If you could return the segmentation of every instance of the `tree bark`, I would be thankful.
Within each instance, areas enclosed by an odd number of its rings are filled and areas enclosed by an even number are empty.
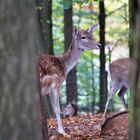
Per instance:
[[[71,104],[74,99],[75,103],[77,102],[77,82],[76,71],[76,67],[74,67],[69,73],[67,76],[66,81],[66,89],[67,99],[67,103],[71,102]],[[64,36],[65,40],[64,41],[65,51],[67,51],[67,50],[70,46],[72,39],[73,24],[72,17],[72,7],[71,5],[68,9],[64,9]],[[76,107],[75,110],[76,110],[75,114],[77,114],[77,106],[74,107]]]
[[[103,112],[105,107],[107,96],[107,72],[105,70],[105,64],[106,60],[105,55],[105,12],[104,1],[102,0],[103,1],[99,1],[99,8],[100,10],[99,17],[100,33],[99,32],[100,36],[100,42],[102,46],[100,50],[100,102],[99,104],[100,108],[100,112]]]
[[[131,107],[130,124],[130,131],[131,129],[130,138],[132,140],[139,140],[140,138],[139,131],[140,133],[140,123],[139,119],[140,113],[139,107],[140,109],[140,58],[139,54],[140,50],[140,18],[140,1],[137,0],[132,2],[136,3],[135,4],[135,16],[136,14],[135,23],[134,34],[132,34],[134,40],[131,42],[135,43],[133,45],[133,52],[132,57],[134,64],[131,70],[131,102]]]
[[[1,74],[0,83],[0,90],[1,88],[0,95],[0,139],[3,140],[37,140],[41,139],[40,134],[39,127],[37,121],[37,98],[38,96],[37,89],[36,62],[35,64],[36,56],[36,51],[35,47],[39,45],[38,33],[38,29],[36,15],[36,11],[35,2],[27,0],[22,1],[22,0],[18,1],[10,0],[1,0],[0,3],[0,63],[0,70]]]
[[[134,38],[133,37],[136,24],[135,21],[136,23],[136,12],[138,8],[137,9],[138,4],[137,6],[137,0],[129,0],[129,43],[130,53],[130,57],[132,57],[133,53],[133,49],[134,41],[133,43]]]
[[[53,40],[52,31],[53,33],[52,28],[52,0],[43,0],[43,9],[42,14],[43,14],[42,18],[43,16],[42,22],[43,20],[42,25],[42,29],[44,36],[45,43],[48,50],[47,52],[52,55],[54,54],[53,47]]]
[[[38,51],[37,51],[39,55],[42,54],[47,53],[48,50],[45,44],[44,35],[42,29],[43,28],[42,25],[43,14],[42,13],[43,9],[42,11],[42,0],[36,0],[37,10],[37,16],[39,28],[40,32],[39,30],[39,34],[41,45],[37,47],[38,49]]]
[[[95,82],[95,74],[94,69],[95,65],[94,67],[94,63],[95,62],[91,61],[92,65],[91,64],[92,74],[92,87],[93,91],[92,95],[93,93],[92,97],[93,95],[92,106],[92,112],[94,115],[95,110],[95,107],[96,95]]]

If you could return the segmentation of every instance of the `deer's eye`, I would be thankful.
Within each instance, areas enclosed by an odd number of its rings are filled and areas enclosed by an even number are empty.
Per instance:
[[[81,36],[81,39],[86,39],[86,36]]]

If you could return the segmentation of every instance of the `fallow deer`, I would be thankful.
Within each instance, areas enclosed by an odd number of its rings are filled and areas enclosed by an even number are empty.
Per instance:
[[[113,62],[109,65],[109,72],[111,80],[111,90],[108,96],[104,112],[103,117],[103,123],[105,122],[106,118],[106,114],[110,101],[115,94],[118,93],[118,95],[125,109],[128,109],[128,106],[125,100],[124,96],[129,87],[129,76],[130,68],[132,64],[132,61],[128,58],[121,58],[123,59],[119,59]]]
[[[96,29],[97,25],[94,25],[85,30],[74,29],[73,33],[73,37],[71,45],[68,50],[63,56],[57,57],[45,54],[41,56],[38,56],[37,61],[38,59],[39,70],[40,76],[41,92],[42,96],[49,94],[51,102],[54,112],[55,112],[58,125],[58,132],[61,134],[65,134],[65,132],[62,126],[62,124],[60,114],[60,108],[59,101],[60,87],[62,84],[66,76],[69,72],[76,64],[80,57],[86,49],[87,50],[99,49],[100,45],[100,44],[96,42],[93,38],[92,34],[95,29]]]

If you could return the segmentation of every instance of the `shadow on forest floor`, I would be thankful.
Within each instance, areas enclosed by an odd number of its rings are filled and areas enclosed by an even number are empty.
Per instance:
[[[100,134],[101,130],[102,118],[102,114],[99,114],[95,115],[83,115],[69,118],[62,119],[63,125],[65,130],[68,135],[64,136],[61,135],[57,133],[56,128],[57,128],[56,121],[53,119],[48,120],[48,126],[49,136],[49,140],[127,140],[128,138],[128,114],[123,114],[116,117],[109,121],[105,127],[102,134]],[[116,113],[108,113],[107,116],[110,117]]]

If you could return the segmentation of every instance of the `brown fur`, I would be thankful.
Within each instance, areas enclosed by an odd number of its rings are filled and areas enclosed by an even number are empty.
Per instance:
[[[52,82],[54,82],[56,86],[58,86],[62,83],[65,78],[65,69],[64,65],[59,59],[59,58],[52,56],[45,54],[47,55],[38,56],[37,61],[38,61],[39,69],[40,77],[40,81],[42,86],[41,88],[45,87],[46,85],[46,87],[51,86]],[[49,80],[47,80],[47,79],[43,81],[43,77],[46,76],[48,76],[46,75],[50,76]],[[54,77],[52,77],[57,75],[58,77],[57,79],[54,79]],[[55,73],[56,75],[54,75]],[[59,78],[60,77],[62,78]]]
[[[119,83],[119,81],[123,81],[124,78],[127,78],[128,80],[130,65],[131,67],[131,60],[128,58],[121,58],[123,59],[119,59],[111,63],[109,67],[110,71],[111,79],[114,79],[118,81]]]

